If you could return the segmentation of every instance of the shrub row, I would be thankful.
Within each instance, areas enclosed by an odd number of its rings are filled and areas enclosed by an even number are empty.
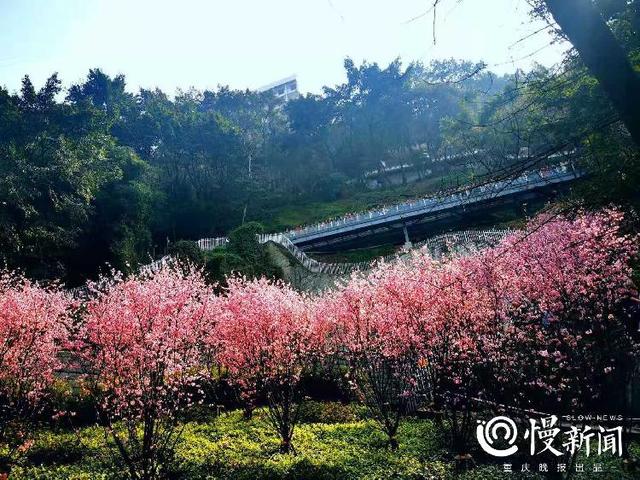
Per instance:
[[[264,400],[282,452],[294,452],[294,429],[300,419],[304,379],[312,374],[337,372],[377,419],[393,450],[398,446],[396,434],[402,418],[426,398],[433,408],[452,420],[451,446],[458,455],[467,452],[475,399],[564,413],[588,406],[626,411],[623,394],[635,364],[638,336],[632,305],[637,293],[631,281],[630,263],[637,254],[636,238],[621,232],[623,217],[616,209],[569,219],[544,215],[533,220],[526,231],[512,235],[495,248],[440,262],[418,253],[410,261],[380,265],[367,275],[355,275],[335,290],[311,297],[280,282],[230,277],[222,293],[206,283],[198,269],[164,269],[151,276],[113,277],[94,284],[92,298],[79,306],[55,286],[46,288],[7,272],[0,281],[0,385],[3,400],[2,441],[21,452],[30,446],[24,423],[44,402],[60,366],[62,349],[74,362],[65,366],[80,373],[74,384],[93,398],[99,421],[133,478],[154,479],[166,474],[186,416],[196,405],[204,405],[222,377],[231,384],[249,415],[259,402]]]

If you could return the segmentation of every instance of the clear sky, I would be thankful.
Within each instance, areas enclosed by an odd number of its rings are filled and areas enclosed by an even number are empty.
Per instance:
[[[548,29],[523,41],[517,41],[545,25],[530,19],[526,0],[442,0],[436,12],[436,44],[433,43],[433,14],[427,13],[433,0],[67,0],[0,0],[0,84],[12,91],[17,90],[22,75],[29,74],[37,87],[56,70],[66,86],[84,79],[90,67],[99,67],[110,74],[125,73],[129,90],[158,87],[173,95],[178,88],[214,88],[218,85],[228,85],[234,88],[256,88],[292,74],[297,74],[301,91],[320,92],[322,85],[333,85],[344,80],[343,60],[347,55],[359,63],[364,60],[386,64],[399,55],[404,62],[454,57],[487,62],[492,70],[501,73],[530,67],[534,61],[548,66],[560,61],[565,44],[548,45],[551,39]]]

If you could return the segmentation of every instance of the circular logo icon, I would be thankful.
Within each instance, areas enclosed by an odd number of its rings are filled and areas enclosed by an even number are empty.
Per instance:
[[[496,457],[505,457],[514,454],[519,448],[514,444],[517,438],[517,428],[515,422],[511,419],[505,416],[497,416],[487,422],[479,421],[476,430],[477,439],[482,449],[487,453]],[[497,449],[492,445],[499,440],[505,440],[509,446],[503,449]]]

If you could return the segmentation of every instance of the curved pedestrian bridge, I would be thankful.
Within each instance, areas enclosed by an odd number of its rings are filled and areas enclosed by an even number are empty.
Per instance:
[[[351,238],[379,233],[391,229],[401,229],[411,225],[435,219],[439,219],[488,204],[504,201],[535,192],[566,184],[583,175],[566,162],[554,167],[525,172],[514,178],[473,186],[451,193],[438,194],[391,206],[356,214],[347,215],[339,219],[293,229],[284,233],[293,243],[304,249],[347,240]]]
[[[372,262],[346,263],[328,263],[319,261],[306,254],[304,250],[308,247],[371,234],[399,227],[405,229],[410,225],[473,208],[481,208],[498,201],[566,184],[582,176],[570,163],[562,163],[556,166],[525,172],[516,177],[475,186],[451,193],[443,193],[361,213],[348,215],[342,218],[302,227],[280,233],[259,235],[258,239],[260,243],[273,242],[284,248],[312,273],[324,273],[332,275],[341,275],[371,267]],[[436,259],[447,253],[463,253],[496,244],[511,231],[493,229],[489,230],[468,230],[436,235],[411,247],[416,248],[426,248]],[[197,243],[202,250],[209,250],[224,246],[229,240],[225,237],[200,239]],[[146,267],[152,270],[169,260],[165,257]],[[400,254],[394,254],[384,258],[388,260],[398,258]],[[412,245],[407,241],[407,247]]]

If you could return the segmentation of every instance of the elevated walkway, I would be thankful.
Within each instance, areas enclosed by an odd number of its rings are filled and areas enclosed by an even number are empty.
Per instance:
[[[402,229],[409,225],[436,219],[446,218],[491,203],[495,203],[541,190],[568,184],[583,175],[568,164],[562,164],[557,167],[524,173],[516,178],[474,186],[454,193],[437,195],[353,215],[349,215],[339,219],[299,228],[284,233],[295,244],[303,248],[319,246],[386,231],[390,229]]]

